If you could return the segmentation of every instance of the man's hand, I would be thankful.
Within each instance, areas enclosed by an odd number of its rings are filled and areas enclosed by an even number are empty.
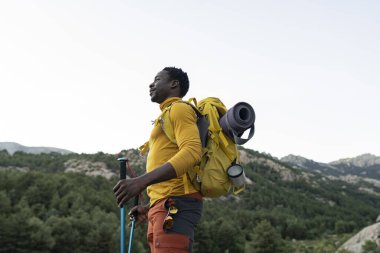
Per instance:
[[[125,179],[119,180],[118,182],[113,189],[114,193],[116,197],[118,206],[121,207],[129,200],[134,197],[138,195],[144,190],[146,186],[140,181],[142,181],[138,176],[137,178]]]
[[[138,177],[129,179],[123,179],[118,182],[113,189],[115,196],[116,196],[119,207],[122,207],[127,201],[141,193],[147,186],[169,180],[177,177],[176,173],[173,166],[169,163],[166,163],[161,166],[150,172]]]
[[[148,204],[144,206],[140,205],[133,207],[128,214],[130,216],[134,216],[136,220],[136,226],[143,222],[147,220],[147,217],[149,209],[149,204]]]

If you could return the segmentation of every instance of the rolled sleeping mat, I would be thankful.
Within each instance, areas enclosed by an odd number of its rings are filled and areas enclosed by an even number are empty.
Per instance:
[[[239,102],[234,106],[227,111],[222,117],[219,122],[222,128],[223,132],[229,136],[234,142],[239,145],[243,145],[253,137],[255,128],[254,127],[255,118],[255,114],[254,110],[251,105],[245,102]],[[249,136],[245,139],[241,137],[246,130],[250,129]]]

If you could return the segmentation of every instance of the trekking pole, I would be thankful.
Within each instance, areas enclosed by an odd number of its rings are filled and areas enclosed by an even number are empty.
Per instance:
[[[134,173],[130,167],[128,161],[130,160],[127,158],[119,158],[118,160],[120,163],[120,179],[125,179],[127,174],[126,172],[127,170],[126,165],[128,162],[128,169],[130,170],[130,174],[129,177],[131,178],[135,176]],[[125,238],[124,234],[125,230],[125,225],[124,216],[125,218],[124,211],[124,206],[122,206],[120,210],[121,220],[121,230],[120,237],[121,246],[120,244],[121,249],[121,253],[124,253],[125,246],[124,242]],[[128,253],[132,253],[132,249],[133,235],[135,226],[135,222],[136,218],[134,214],[130,214],[131,225],[130,236],[129,238]],[[138,195],[134,197],[133,207],[138,205],[139,199],[139,195]]]
[[[128,249],[128,253],[132,253],[132,249],[133,235],[135,226],[136,216],[133,212],[130,216],[131,226],[129,242]],[[127,160],[128,169],[130,174],[130,178],[135,177],[137,176],[130,166],[129,162]],[[138,195],[134,197],[133,207],[137,206],[139,201],[139,195]]]
[[[130,218],[131,222],[130,238],[129,239],[128,253],[132,253],[132,247],[133,235],[135,224],[136,218],[134,214],[131,214]],[[138,194],[134,199],[134,206],[137,206],[138,204],[138,197],[139,199]]]
[[[120,252],[123,253],[125,252],[124,240],[125,226],[125,222],[124,217],[125,219],[124,209],[124,205],[122,205],[120,209]],[[118,158],[119,163],[120,167],[120,180],[125,179],[126,179],[126,163],[128,160],[128,158]]]

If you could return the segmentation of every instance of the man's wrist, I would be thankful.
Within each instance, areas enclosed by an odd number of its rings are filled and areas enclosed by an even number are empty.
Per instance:
[[[148,187],[150,185],[149,178],[148,174],[144,174],[138,177],[139,182],[138,182],[141,187],[141,191],[142,191]]]
[[[176,177],[176,173],[173,166],[170,163],[166,163],[152,171],[140,176],[136,178],[137,182],[136,181],[137,184],[140,188],[140,192],[147,188],[148,186],[165,181],[167,181]]]

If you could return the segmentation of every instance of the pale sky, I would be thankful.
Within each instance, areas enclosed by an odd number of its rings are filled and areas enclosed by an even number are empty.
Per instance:
[[[167,66],[180,67],[189,74],[190,90],[185,99],[192,97],[200,99],[211,96],[219,97],[229,108],[241,100],[250,103],[256,111],[256,134],[244,147],[273,155],[279,158],[289,154],[299,155],[321,162],[328,162],[365,153],[380,154],[380,1],[301,0],[297,1],[224,1],[220,0],[156,1],[102,1],[86,0],[44,1],[1,0],[0,8],[0,141],[12,141],[28,146],[47,146],[67,149],[79,153],[116,153],[123,149],[136,148],[148,139],[152,121],[159,115],[159,106],[150,101],[148,86],[158,71]]]

